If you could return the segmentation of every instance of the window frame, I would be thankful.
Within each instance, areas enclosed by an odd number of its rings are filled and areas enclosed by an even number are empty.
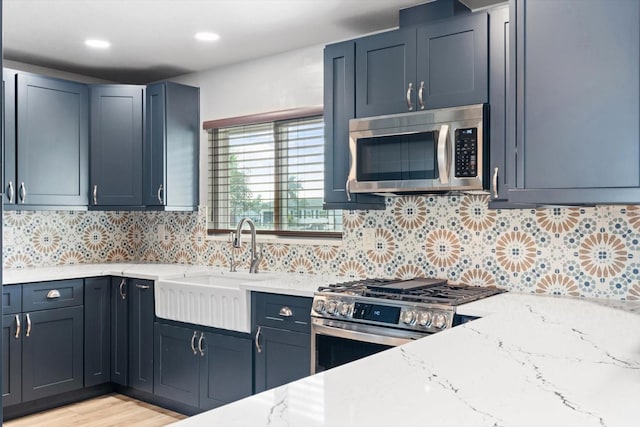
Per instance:
[[[323,116],[323,106],[313,106],[263,113],[207,121],[203,122],[203,128],[208,134],[207,150],[209,155],[209,146],[211,138],[215,138],[215,134],[219,128],[253,125],[299,119],[302,119]],[[256,230],[257,234],[291,238],[305,238],[340,239],[342,236],[342,231],[302,231],[280,230]],[[207,234],[210,236],[226,236],[236,229],[214,228],[209,228],[209,215],[207,215]],[[207,172],[207,186],[211,183],[212,179],[209,173],[209,161],[207,161],[206,174]],[[209,195],[207,195],[207,206],[209,206]],[[276,205],[280,199],[276,197]],[[214,187],[211,191],[215,191]]]

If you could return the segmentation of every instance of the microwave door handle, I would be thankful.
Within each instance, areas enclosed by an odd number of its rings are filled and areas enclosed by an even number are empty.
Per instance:
[[[441,126],[438,136],[437,152],[437,156],[439,179],[441,184],[449,184],[449,179],[447,167],[447,139],[448,137],[449,125],[446,124]]]

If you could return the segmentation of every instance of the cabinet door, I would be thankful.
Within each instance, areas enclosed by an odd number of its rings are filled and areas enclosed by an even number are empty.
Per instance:
[[[199,111],[199,88],[170,82],[164,82],[147,86],[146,95],[146,125],[144,147],[143,200],[145,205],[164,207],[169,206],[173,209],[193,210],[198,205],[199,171],[199,140],[200,136]]]
[[[199,198],[199,153],[200,127],[199,110],[200,106],[199,97],[199,88],[166,81],[165,105],[166,111],[165,174],[164,180],[165,186],[161,194],[165,205],[175,208],[192,208],[197,207]]]
[[[422,97],[424,106],[418,101],[418,109],[430,109],[484,103],[488,100],[488,20],[486,12],[474,14],[420,26],[417,31],[417,72],[416,89],[419,95],[423,82]]]
[[[145,133],[144,152],[143,201],[146,206],[164,206],[164,197],[163,193],[166,187],[165,176],[165,152],[166,130],[166,87],[164,83],[161,83],[147,86],[146,93]]]
[[[155,323],[154,328],[155,339],[154,343],[155,347],[154,388],[154,394],[195,407],[199,405],[199,365],[201,357],[197,350],[198,332],[192,329],[159,323]]]
[[[260,327],[257,336],[257,348],[255,352],[255,363],[254,367],[255,377],[254,381],[256,393],[279,386],[310,375],[310,349],[311,339],[309,334],[264,327]]]
[[[492,179],[490,191],[490,197],[491,207],[502,208],[508,207],[507,200],[508,190],[515,179],[515,174],[513,168],[513,162],[507,160],[506,144],[508,140],[513,140],[514,135],[508,135],[509,130],[513,130],[513,126],[508,126],[509,120],[515,120],[510,95],[512,91],[509,75],[509,7],[500,7],[490,10],[489,15],[489,42],[489,101],[491,110],[489,115],[490,125],[490,170]]]
[[[640,104],[638,96],[640,89],[640,2],[623,0],[594,0],[576,5],[574,0],[538,1],[513,0],[511,4],[512,22],[516,24],[510,42],[517,43],[515,63],[511,69],[516,75],[516,140],[511,142],[513,151],[517,146],[516,189],[509,192],[509,201],[554,204],[636,203],[640,198]]]
[[[3,201],[4,205],[16,203],[16,172],[15,168],[16,154],[16,101],[15,94],[16,72],[9,70],[3,70],[3,108],[4,122],[2,128],[2,141],[4,149],[4,153],[3,162],[4,166]]]
[[[355,45],[353,41],[327,46],[324,51],[324,100],[325,150],[324,209],[384,209],[384,198],[367,194],[348,194],[346,184],[350,166],[349,139],[349,120],[355,117]]]
[[[18,203],[30,205],[60,205],[87,206],[88,200],[88,90],[86,85],[51,78],[19,73],[17,79],[17,179]]]
[[[84,359],[84,387],[110,382],[110,349],[111,293],[110,279],[106,277],[85,279],[85,293],[84,314],[85,318]]]
[[[5,407],[22,402],[22,381],[21,377],[22,369],[22,338],[24,335],[24,315],[20,314],[3,315],[2,344],[2,406]]]
[[[130,283],[129,292],[130,297],[129,306],[129,386],[149,393],[153,393],[153,354],[154,348],[153,344],[154,326],[154,308],[153,281],[134,279],[127,279]]]
[[[139,86],[113,85],[98,85],[91,87],[91,202],[91,206],[134,206],[142,204],[142,148],[143,130],[142,103],[143,89]]]
[[[414,28],[396,30],[355,40],[356,50],[356,117],[363,117],[405,112],[416,109],[416,32]]]
[[[119,277],[112,277],[111,282],[111,355],[110,359],[111,371],[111,381],[122,386],[128,386],[128,345],[129,329],[128,314],[129,284],[125,278]]]
[[[23,338],[23,369],[22,373],[23,401],[27,401],[46,397],[82,388],[83,384],[83,306],[70,307],[25,313],[25,334]]]
[[[203,341],[199,341],[199,350],[202,349],[204,354],[201,358],[200,391],[200,408],[205,409],[211,409],[243,398],[251,395],[253,387],[252,362],[252,343],[251,339],[209,333],[205,333]]]

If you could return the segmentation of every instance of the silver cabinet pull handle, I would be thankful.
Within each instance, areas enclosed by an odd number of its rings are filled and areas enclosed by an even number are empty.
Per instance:
[[[194,355],[197,355],[197,351],[195,345],[195,340],[197,337],[197,331],[194,331],[193,335],[191,339],[191,348],[193,352]]]
[[[291,317],[293,314],[292,310],[289,307],[285,306],[286,307],[282,307],[279,311],[279,315],[283,317]]]
[[[200,356],[204,356],[205,354],[203,347],[204,335],[202,331],[201,334],[198,340],[198,349],[200,353]]]
[[[150,286],[148,285],[136,284],[136,286],[137,288],[145,290],[150,288]]]
[[[54,299],[62,297],[59,291],[60,290],[53,289],[48,292],[46,298],[49,299]]]
[[[424,111],[425,107],[423,95],[425,87],[424,85],[424,81],[421,81],[420,83],[420,87],[418,93],[418,97],[420,109]]]
[[[21,182],[20,187],[20,203],[23,204],[25,203],[26,199],[26,187],[24,183],[25,182]]]
[[[262,352],[262,348],[260,347],[259,340],[261,332],[261,326],[259,326],[256,333],[255,340],[255,346],[258,353],[260,353]]]
[[[499,197],[498,192],[498,175],[499,169],[497,166],[494,170],[492,181],[493,188],[494,198],[498,198]]]
[[[449,181],[448,170],[447,149],[447,141],[448,137],[449,125],[442,125],[438,137],[437,154],[437,158],[439,178],[441,184],[447,184]]]
[[[93,188],[93,204],[95,205],[99,204],[97,202],[98,186],[97,183]]]
[[[14,199],[15,193],[13,183],[12,181],[9,181],[8,186],[7,196],[8,198],[8,203],[14,203]]]
[[[349,178],[347,178],[347,180],[345,184],[345,192],[347,197],[347,201],[351,201],[350,183]]]
[[[28,314],[27,312],[26,316],[27,324],[26,337],[29,337],[31,332],[32,325],[29,312]]]
[[[411,99],[411,94],[413,90],[413,84],[410,82],[408,86],[408,89],[406,94],[406,98],[408,109],[408,111],[412,111],[413,109],[413,105]]]
[[[157,192],[157,197],[160,204],[164,204],[163,199],[163,185],[161,184],[158,189]]]
[[[19,339],[21,328],[20,315],[16,314],[15,316],[16,324],[16,331],[14,337],[17,339]]]
[[[126,297],[126,292],[124,289],[124,287],[126,283],[126,279],[123,278],[119,286],[119,293],[123,301]]]

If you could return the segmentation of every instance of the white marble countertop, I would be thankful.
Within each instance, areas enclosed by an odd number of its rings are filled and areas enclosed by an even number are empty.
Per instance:
[[[462,314],[486,316],[481,319],[301,380],[256,395],[187,419],[174,425],[182,427],[199,426],[336,426],[345,427],[405,425],[422,426],[509,426],[616,427],[640,425],[640,326],[639,303],[597,301],[510,293],[475,302],[459,308]]]
[[[110,275],[152,280],[171,279],[207,274],[220,275],[234,275],[229,270],[209,266],[170,264],[116,263],[104,264],[85,264],[69,266],[61,266],[41,268],[15,269],[3,270],[2,283],[6,285],[44,281],[103,276]],[[249,281],[238,286],[244,290],[311,297],[319,286],[346,280],[335,275],[303,275],[296,273],[272,272],[260,272],[255,275],[256,282]]]

